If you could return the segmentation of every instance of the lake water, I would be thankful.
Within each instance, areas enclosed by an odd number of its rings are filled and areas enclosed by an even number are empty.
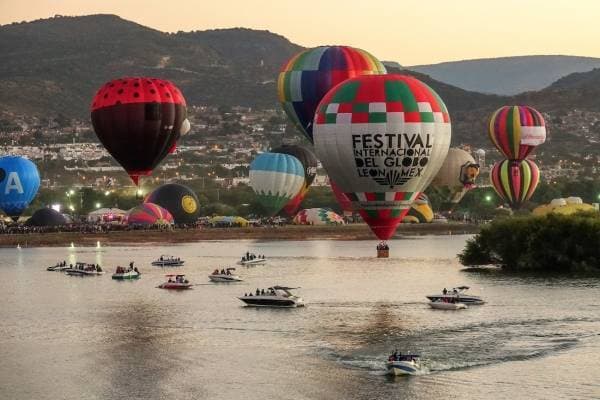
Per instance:
[[[600,278],[576,279],[505,276],[496,272],[469,272],[462,269],[455,258],[468,236],[427,236],[391,241],[391,259],[374,259],[375,242],[325,241],[285,242],[255,241],[206,242],[164,247],[157,245],[93,248],[0,249],[0,399],[369,399],[600,399]],[[255,309],[243,307],[236,295],[277,284],[295,286],[308,305],[297,309]],[[424,295],[457,285],[469,285],[489,303],[456,312],[429,309]],[[168,270],[186,273],[191,281],[200,284],[192,290],[177,293],[155,288],[164,280],[165,269],[150,266],[150,261],[162,254],[173,254],[187,260],[184,268]],[[246,281],[236,284],[209,284],[207,276],[213,269],[233,264],[247,249],[271,257],[267,265],[236,270]],[[420,353],[429,371],[418,376],[392,378],[385,374],[385,359],[394,348]],[[44,269],[62,260],[100,263],[108,273],[104,276],[80,278]],[[144,275],[135,282],[115,282],[109,277],[117,264],[125,265],[133,259]]]

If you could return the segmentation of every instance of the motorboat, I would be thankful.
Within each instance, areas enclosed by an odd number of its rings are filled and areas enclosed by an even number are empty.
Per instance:
[[[254,265],[265,264],[267,260],[266,259],[264,255],[260,256],[256,255],[252,253],[246,253],[246,255],[241,258],[242,259],[236,263],[239,265],[244,265],[249,266]]]
[[[299,288],[295,288],[283,286],[274,286],[262,291],[257,290],[256,293],[250,293],[238,298],[248,306],[255,307],[278,307],[287,308],[300,307],[304,306],[304,302],[302,298],[295,295],[290,291]]]
[[[389,373],[397,376],[400,375],[413,375],[417,374],[422,371],[422,366],[420,360],[420,356],[415,354],[405,354],[394,352],[395,353],[388,357],[387,365],[387,369]]]
[[[161,255],[159,258],[151,263],[153,266],[170,267],[174,267],[183,266],[184,264],[184,260],[182,260],[178,257],[176,257],[168,255]]]
[[[135,267],[130,266],[130,267],[126,269],[122,267],[118,266],[115,273],[112,275],[112,279],[119,280],[128,280],[137,279],[141,277],[141,274],[137,268]]]
[[[191,289],[193,285],[187,280],[183,274],[170,274],[165,276],[169,278],[167,282],[165,282],[158,286],[158,288],[165,289],[180,290],[187,289]]]
[[[453,310],[466,309],[467,307],[464,303],[458,302],[446,301],[442,299],[443,300],[440,300],[432,301],[428,303],[431,308],[436,309],[449,310]]]
[[[67,269],[72,268],[72,266],[68,264],[65,263],[67,262],[60,262],[53,266],[47,267],[46,271],[63,271]]]
[[[463,303],[467,305],[480,305],[486,302],[479,296],[467,294],[466,292],[470,288],[467,286],[460,286],[447,291],[444,293],[426,296],[430,301],[435,302],[439,300],[446,300],[450,301],[454,300],[458,300],[459,303]]]
[[[210,276],[209,274],[209,279],[214,282],[238,282],[243,281],[239,276],[231,273],[237,269],[233,267],[229,267],[224,270],[220,270],[216,269]]]
[[[78,276],[88,276],[101,275],[105,273],[100,266],[95,264],[88,264],[80,262],[77,262],[75,266],[64,270],[67,275]]]

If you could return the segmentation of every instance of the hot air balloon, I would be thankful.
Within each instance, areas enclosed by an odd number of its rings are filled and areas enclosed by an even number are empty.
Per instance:
[[[313,121],[317,106],[321,100],[331,88],[347,79],[361,75],[385,74],[386,70],[382,63],[366,51],[346,46],[323,46],[302,51],[293,57],[283,66],[278,78],[278,98],[284,110],[292,122],[309,140],[313,143]]]
[[[175,145],[182,131],[182,126],[186,117],[186,102],[179,89],[171,82],[155,78],[137,77],[128,77],[108,82],[99,89],[92,102],[91,109],[92,124],[99,139],[106,149],[127,172],[137,186],[140,176],[149,175]]]
[[[539,170],[535,163],[528,159],[520,161],[505,160],[495,163],[490,173],[491,182],[497,194],[514,209],[518,209],[521,205],[530,199],[534,192],[539,182],[540,175]]]
[[[355,207],[379,239],[386,240],[393,235],[402,218],[419,193],[424,189],[425,179],[436,174],[447,153],[437,150],[439,142],[444,147],[451,133],[450,117],[444,103],[436,93],[424,83],[412,77],[394,74],[362,76],[347,80],[330,91],[319,104],[315,120],[314,138],[316,153],[330,177],[351,200]]]
[[[310,186],[316,177],[318,161],[314,153],[304,146],[292,145],[283,145],[271,151],[273,153],[287,154],[296,157],[301,163],[303,167],[305,180],[303,185],[298,194],[293,197],[283,208],[286,213],[291,216],[296,214],[301,203],[308,192]]]
[[[5,156],[0,158],[0,208],[16,222],[20,216],[37,194],[40,184],[40,178],[38,170],[34,163],[24,157],[16,156]]]
[[[175,224],[188,224],[195,223],[198,219],[200,210],[198,198],[194,192],[189,188],[183,185],[174,183],[168,183],[160,186],[152,191],[146,198],[144,202],[156,204],[165,209],[173,216]]]
[[[170,225],[174,223],[174,219],[170,212],[164,208],[152,203],[147,202],[135,207],[128,212],[127,217],[127,223],[131,225]]]
[[[64,215],[57,211],[51,208],[42,208],[35,211],[30,218],[26,221],[25,225],[30,226],[62,226],[67,225],[68,221]]]
[[[545,122],[540,112],[529,106],[504,106],[494,112],[490,118],[489,127],[489,135],[491,140],[498,150],[504,154],[507,159],[512,160],[523,160],[532,152],[535,147],[545,142],[546,136],[546,131]]]
[[[300,161],[295,157],[287,154],[273,153],[263,153],[254,159],[249,168],[250,185],[258,196],[259,202],[263,205],[270,216],[272,216],[279,212],[291,199],[299,193],[305,182],[304,169]]]
[[[411,206],[409,210],[405,216],[402,220],[402,223],[429,223],[433,221],[434,215],[433,211],[430,204],[429,199],[424,193],[420,193],[417,198]]]
[[[304,209],[297,213],[293,220],[293,224],[306,225],[340,225],[344,224],[344,220],[341,216],[329,209],[319,208],[312,208],[308,209]]]
[[[475,181],[479,174],[480,167],[469,153],[464,150],[457,148],[451,148],[448,152],[447,156],[439,171],[431,183],[431,186],[437,189],[447,190],[448,194],[446,201],[452,204],[457,204],[463,198],[467,191],[475,187]]]

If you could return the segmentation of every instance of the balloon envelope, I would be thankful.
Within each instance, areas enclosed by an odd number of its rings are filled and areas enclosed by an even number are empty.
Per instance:
[[[173,217],[175,223],[180,224],[186,224],[195,223],[199,216],[199,202],[195,193],[189,188],[183,185],[174,183],[168,183],[160,186],[151,192],[145,199],[144,203],[153,203],[167,210]]]
[[[91,104],[91,118],[94,129],[99,139],[106,149],[127,172],[137,186],[140,176],[148,175],[174,147],[182,131],[182,126],[186,117],[186,102],[179,89],[169,81],[155,78],[139,77],[128,77],[108,82],[99,89]]]
[[[514,209],[518,209],[521,205],[530,199],[534,192],[539,182],[540,176],[539,170],[535,163],[528,159],[520,161],[505,160],[495,163],[490,173],[491,182],[497,194]]]
[[[295,157],[287,154],[273,153],[262,153],[254,159],[250,166],[250,185],[258,197],[259,202],[263,205],[270,216],[274,215],[278,212],[294,197],[299,193],[305,183],[304,169],[300,161]]]
[[[522,160],[533,151],[535,147],[545,142],[546,136],[546,129],[545,122],[540,112],[529,106],[504,106],[494,112],[490,118],[488,131],[490,139],[499,151],[503,153],[506,158],[510,160]]]
[[[65,216],[59,212],[53,209],[49,208],[42,208],[34,212],[31,217],[27,220],[25,224],[29,226],[61,226],[67,224],[67,220]]]
[[[131,225],[169,225],[174,223],[174,218],[168,210],[153,203],[147,202],[135,207],[128,212],[127,217],[127,223]]]
[[[451,131],[449,114],[440,97],[429,87],[413,77],[401,75],[370,75],[350,79],[337,86],[328,93],[319,105],[315,121],[314,139],[316,152],[331,179],[349,198],[379,239],[385,240],[392,236],[398,224],[423,187],[429,176],[436,174],[447,153],[446,140]],[[436,148],[441,143],[442,151]]]
[[[297,213],[293,220],[293,224],[316,225],[337,225],[344,224],[343,218],[339,215],[331,210],[322,208],[312,208],[308,209],[304,209]]]
[[[0,158],[0,208],[15,221],[20,216],[37,194],[40,184],[40,178],[38,170],[34,163],[24,157],[16,156],[5,156]]]
[[[290,216],[296,214],[301,203],[308,192],[310,186],[316,177],[318,161],[314,153],[304,146],[294,145],[283,145],[271,151],[271,152],[291,155],[298,159],[302,164],[304,171],[304,183],[298,194],[291,199],[282,209]]]
[[[457,148],[450,148],[447,155],[439,171],[431,183],[431,186],[437,188],[447,188],[449,191],[449,197],[445,200],[451,203],[456,204],[463,198],[467,191],[475,187],[475,181],[479,174],[480,167],[469,153],[464,150]]]
[[[323,46],[302,51],[293,57],[283,66],[278,78],[278,98],[285,112],[298,129],[312,142],[313,138],[313,121],[317,106],[321,100],[329,90],[346,79],[361,75],[385,74],[386,70],[382,63],[366,51],[346,46]]]

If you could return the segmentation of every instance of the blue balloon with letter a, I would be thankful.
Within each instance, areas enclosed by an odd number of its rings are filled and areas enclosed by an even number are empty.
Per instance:
[[[20,216],[37,194],[40,184],[40,178],[38,170],[35,164],[26,158],[17,156],[5,156],[0,158],[0,208],[16,222]]]

